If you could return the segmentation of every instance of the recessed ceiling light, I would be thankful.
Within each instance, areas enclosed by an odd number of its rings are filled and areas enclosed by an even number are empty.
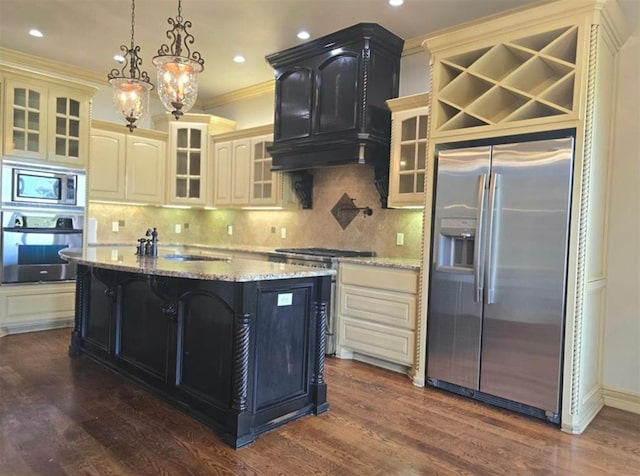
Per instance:
[[[31,29],[29,32],[30,35],[34,37],[41,38],[44,36],[42,32],[36,29]]]
[[[245,61],[245,57],[241,55],[236,55],[235,57],[234,55],[233,61],[237,63],[244,63]]]
[[[404,2],[404,0],[389,0],[389,5],[394,6],[399,6],[403,4]]]
[[[305,40],[310,38],[310,34],[306,31],[302,30],[297,35],[298,38],[302,40]]]
[[[118,55],[114,55],[113,59],[117,62],[121,64],[125,62],[125,59],[123,55],[117,54]]]

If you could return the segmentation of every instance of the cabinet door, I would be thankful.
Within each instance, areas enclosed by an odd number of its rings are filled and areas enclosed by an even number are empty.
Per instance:
[[[233,154],[231,163],[232,165],[232,194],[231,203],[234,205],[247,205],[250,199],[251,157],[251,139],[238,140],[233,141]]]
[[[22,81],[16,81],[8,79],[6,83],[4,154],[12,156],[37,159],[46,159],[46,148],[47,94],[47,87]]]
[[[275,131],[278,140],[283,140],[309,137],[311,133],[311,116],[314,85],[314,71],[310,68],[295,68],[280,75],[276,80],[276,115],[280,119],[276,121],[277,127]]]
[[[278,196],[278,183],[279,174],[271,171],[272,159],[266,148],[272,145],[272,135],[268,135],[251,139],[251,194],[250,201],[251,205],[276,205]]]
[[[424,189],[427,147],[427,126],[428,120],[427,107],[398,112],[393,114],[392,133],[391,172],[390,185],[389,206],[424,206]]]
[[[233,152],[232,148],[233,141],[216,143],[214,147],[215,152],[214,157],[214,171],[213,176],[215,183],[213,198],[213,206],[229,205],[231,202],[231,193],[232,185],[231,181],[232,167],[231,161]]]
[[[169,200],[174,204],[205,205],[205,187],[208,129],[207,125],[195,124],[182,124],[172,123],[170,130],[170,145],[171,171],[169,189]]]
[[[129,135],[127,139],[126,148],[126,197],[127,201],[151,204],[162,205],[164,201],[165,151],[166,147],[163,141]]]
[[[126,135],[122,133],[92,129],[90,145],[91,149],[88,174],[89,188],[89,200],[113,200],[120,201],[125,199],[124,183],[125,179],[125,153]]]
[[[50,89],[48,111],[48,159],[54,161],[79,167],[83,166],[86,162],[87,152],[86,137],[88,137],[88,102],[84,96],[65,90]]]
[[[333,56],[318,68],[318,101],[317,116],[314,126],[314,134],[319,134],[355,130],[356,126],[358,95],[358,84],[359,61],[358,54],[354,52]]]

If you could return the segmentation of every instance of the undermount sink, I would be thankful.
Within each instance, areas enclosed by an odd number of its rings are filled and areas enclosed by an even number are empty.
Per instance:
[[[216,256],[193,254],[168,254],[163,256],[163,258],[168,260],[175,261],[227,261],[231,258],[225,257]]]

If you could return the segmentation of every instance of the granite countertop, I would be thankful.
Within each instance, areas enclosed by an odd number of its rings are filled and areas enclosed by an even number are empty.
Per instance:
[[[304,255],[281,252],[276,252],[273,248],[250,245],[227,245],[195,244],[180,244],[176,243],[163,245],[166,247],[190,253],[194,250],[205,253],[208,252],[224,254],[238,252],[256,254],[256,260],[264,260],[271,254],[275,254],[295,258],[305,257],[313,259],[318,257],[311,255]],[[335,258],[339,262],[361,264],[386,267],[415,270],[419,271],[422,267],[422,263],[420,259],[377,257],[369,257]],[[119,243],[101,243],[89,245],[99,247],[126,247],[130,249],[135,249],[135,245]]]
[[[397,258],[371,257],[363,257],[357,258],[340,258],[339,263],[347,263],[367,265],[385,267],[405,269],[420,271],[422,265],[421,261],[417,259]]]
[[[168,246],[160,246],[157,258],[135,256],[133,247],[111,247],[102,245],[83,248],[61,250],[59,254],[64,259],[86,265],[135,273],[205,280],[231,281],[242,282],[323,276],[336,274],[335,270],[316,268],[233,257],[227,252],[187,252],[183,246],[172,247]],[[200,256],[206,260],[179,260],[169,258],[178,255]]]

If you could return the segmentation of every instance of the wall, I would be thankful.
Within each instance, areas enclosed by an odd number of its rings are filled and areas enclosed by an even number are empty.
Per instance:
[[[640,398],[640,141],[637,116],[640,109],[640,33],[638,28],[619,52],[620,67],[616,106],[616,113],[612,160],[610,172],[610,189],[608,251],[608,279],[606,313],[604,332],[603,384],[606,388],[633,394]]]
[[[220,210],[189,210],[168,208],[90,204],[88,215],[98,220],[98,242],[109,243],[131,243],[132,249],[148,227],[158,227],[162,243],[198,243],[216,245],[248,245],[273,248],[282,247],[331,247],[372,250],[381,256],[419,259],[421,251],[422,211],[381,209],[378,195],[373,184],[373,169],[366,166],[348,166],[314,171],[313,210],[272,211]],[[356,206],[373,208],[373,216],[359,215],[343,230],[330,211],[345,192],[354,199]],[[125,225],[116,233],[111,231],[111,222],[124,220]],[[178,235],[174,231],[174,225],[189,223],[189,228]],[[404,233],[405,245],[396,246],[396,235],[399,231]],[[233,236],[226,235],[227,225],[233,225]],[[286,238],[281,238],[281,228],[286,228]]]

